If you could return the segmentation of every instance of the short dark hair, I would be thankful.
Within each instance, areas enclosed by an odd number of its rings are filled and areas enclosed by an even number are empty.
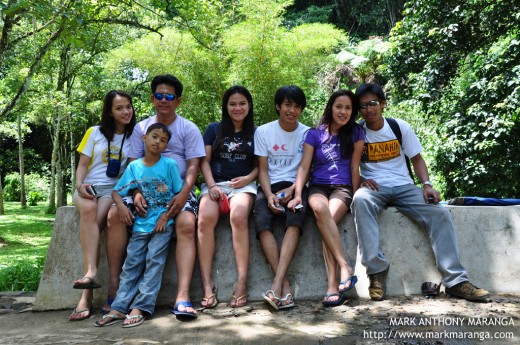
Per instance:
[[[170,140],[172,135],[170,130],[169,130],[167,126],[161,123],[157,122],[149,126],[146,131],[146,135],[148,135],[151,131],[155,129],[159,129],[166,133],[168,137],[168,141]]]
[[[355,96],[359,99],[362,96],[366,94],[371,93],[376,95],[380,101],[385,101],[386,97],[384,92],[380,85],[373,83],[364,83],[366,84],[361,84],[356,90]]]
[[[174,76],[170,74],[167,74],[163,75],[158,75],[153,78],[151,84],[151,90],[152,94],[156,92],[157,86],[160,84],[165,84],[171,86],[175,89],[175,95],[178,97],[182,97],[183,90],[183,86],[179,79]]]
[[[283,86],[278,89],[275,94],[275,108],[277,113],[280,114],[276,106],[281,106],[281,105],[285,98],[289,101],[292,101],[302,107],[302,111],[306,106],[306,97],[303,91],[297,86],[293,85]]]
[[[120,96],[128,99],[132,107],[133,113],[130,121],[125,127],[125,135],[128,139],[130,137],[136,124],[136,116],[132,101],[132,97],[127,92],[119,90],[111,90],[105,95],[104,99],[100,124],[100,130],[109,141],[113,140],[115,132],[115,122],[114,118],[111,113],[112,109],[113,102],[116,96]]]

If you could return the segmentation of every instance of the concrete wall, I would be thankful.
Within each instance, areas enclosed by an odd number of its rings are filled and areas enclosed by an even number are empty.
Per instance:
[[[518,250],[520,241],[520,206],[496,207],[486,207],[446,206],[453,216],[461,254],[461,259],[466,268],[473,283],[494,293],[520,294],[520,255]],[[388,208],[382,212],[379,218],[383,251],[392,264],[387,281],[387,295],[403,295],[420,294],[420,285],[426,281],[440,282],[440,276],[435,267],[435,262],[426,233],[414,223],[393,208]],[[78,302],[81,291],[72,289],[72,281],[82,276],[82,255],[78,232],[78,217],[73,206],[58,208],[51,242],[34,307],[37,310],[72,308]],[[292,265],[289,271],[289,279],[295,290],[297,299],[321,299],[326,289],[326,277],[321,248],[321,240],[312,215],[308,215],[303,233]],[[220,222],[216,230],[216,252],[213,269],[214,277],[219,289],[219,299],[227,302],[233,292],[236,273],[229,220],[226,216]],[[250,226],[249,300],[261,300],[261,294],[270,288],[273,277],[255,235],[251,217]],[[360,280],[352,292],[352,297],[368,297],[368,279],[358,256],[356,235],[352,217],[349,213],[339,225],[344,251]],[[176,290],[175,247],[173,243],[165,270],[163,282],[158,301],[158,305],[167,305],[174,301]],[[106,258],[104,246],[104,236],[102,236],[101,262],[98,277],[104,288],[96,289],[94,305],[101,306],[106,298],[107,278]],[[199,272],[196,267],[192,282],[191,296],[194,302],[198,302],[202,296]],[[283,231],[277,231],[280,240]]]

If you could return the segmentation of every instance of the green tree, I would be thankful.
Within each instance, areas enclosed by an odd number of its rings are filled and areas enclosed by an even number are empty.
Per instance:
[[[485,0],[459,1],[455,7],[449,0],[424,0],[407,4],[403,21],[397,24],[391,35],[392,48],[386,58],[387,76],[392,80],[388,86],[394,102],[398,107],[412,109],[419,112],[422,130],[434,138],[427,145],[433,156],[433,167],[445,185],[446,196],[473,195],[504,197],[519,197],[520,183],[516,177],[520,172],[518,162],[520,151],[517,144],[519,139],[520,65],[520,2],[500,0],[491,2]]]

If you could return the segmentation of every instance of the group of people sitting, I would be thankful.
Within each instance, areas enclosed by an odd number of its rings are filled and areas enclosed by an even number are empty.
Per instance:
[[[76,190],[73,199],[80,216],[79,230],[83,253],[84,277],[73,282],[73,288],[84,289],[80,300],[70,317],[71,322],[92,317],[93,289],[100,287],[97,276],[100,231],[106,226],[107,259],[109,272],[108,297],[96,326],[102,327],[122,322],[124,327],[137,327],[154,311],[170,243],[176,243],[177,293],[172,313],[179,317],[196,318],[197,312],[190,300],[189,289],[196,257],[199,262],[204,296],[200,302],[202,308],[214,308],[219,304],[217,286],[212,276],[212,264],[215,251],[215,228],[222,214],[229,214],[236,265],[237,279],[229,304],[233,308],[246,306],[249,256],[249,214],[254,211],[256,237],[274,274],[273,281],[262,297],[277,311],[295,306],[295,295],[286,275],[297,248],[307,210],[311,208],[322,238],[328,282],[322,304],[326,306],[343,305],[347,299],[346,293],[355,286],[358,279],[343,252],[337,224],[351,210],[354,217],[362,263],[366,268],[370,282],[369,296],[376,301],[384,299],[389,264],[380,248],[377,216],[385,206],[392,205],[424,227],[428,233],[447,294],[473,301],[485,301],[490,293],[471,284],[460,259],[450,212],[439,204],[441,194],[434,189],[421,153],[423,148],[409,124],[399,119],[385,119],[382,115],[387,102],[382,88],[376,84],[362,84],[356,91],[338,90],[330,96],[320,121],[313,129],[298,121],[306,106],[306,95],[295,85],[279,87],[273,99],[278,120],[255,127],[252,95],[244,86],[231,86],[223,96],[221,121],[209,124],[202,136],[197,126],[175,112],[182,102],[183,85],[175,76],[157,75],[152,81],[150,99],[157,114],[137,123],[131,96],[123,91],[110,91],[105,98],[100,125],[89,128],[78,148],[80,158],[76,174]],[[283,218],[285,232],[279,247],[273,232],[274,219]],[[407,166],[408,158],[423,188],[416,186]],[[194,190],[200,170],[204,179],[198,198]],[[363,118],[362,124],[355,121],[359,112]]]

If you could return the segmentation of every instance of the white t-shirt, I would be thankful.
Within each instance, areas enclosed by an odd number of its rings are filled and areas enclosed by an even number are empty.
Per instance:
[[[281,128],[278,120],[259,126],[254,134],[255,155],[268,158],[268,173],[271,184],[283,181],[293,182],[296,180],[297,170],[303,154],[303,148],[304,136],[309,127],[299,123],[297,129],[291,132],[287,132]]]
[[[128,137],[124,140],[123,151],[121,157],[121,165],[118,178],[111,178],[106,175],[108,160],[108,145],[106,137],[101,132],[98,126],[93,126],[88,129],[77,149],[78,152],[91,158],[88,168],[87,174],[83,183],[89,183],[95,185],[115,185],[127,166],[127,158],[130,147],[130,141]],[[110,143],[110,155],[112,159],[119,159],[119,153],[124,134],[114,134],[114,138]]]
[[[183,181],[184,179],[187,166],[186,161],[194,158],[205,157],[205,149],[201,132],[195,124],[179,115],[177,115],[175,120],[168,127],[172,135],[166,149],[162,154],[173,159],[177,162]],[[144,157],[145,149],[142,137],[146,132],[147,128],[158,121],[156,115],[139,122],[135,127],[130,140],[130,147],[129,158],[140,158]]]
[[[399,125],[402,135],[402,148],[400,145],[389,124],[385,119],[383,128],[377,131],[369,130],[364,123],[365,135],[365,144],[361,161],[360,166],[362,176],[367,179],[373,179],[380,185],[388,187],[394,187],[413,183],[408,171],[405,158],[406,154],[410,159],[424,150],[422,146],[410,125],[406,122],[400,119],[395,119]]]

